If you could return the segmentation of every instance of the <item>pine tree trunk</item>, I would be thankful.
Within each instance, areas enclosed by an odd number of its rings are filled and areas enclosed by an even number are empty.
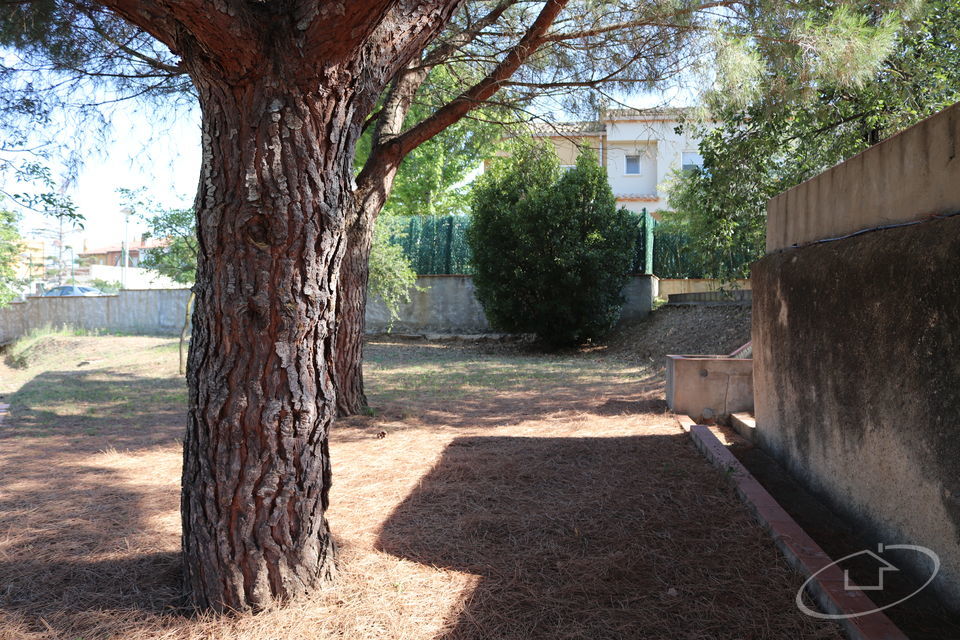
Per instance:
[[[411,67],[400,73],[389,91],[373,134],[372,149],[366,164],[357,179],[358,185],[355,195],[355,205],[347,227],[347,245],[338,292],[341,307],[338,314],[335,373],[338,417],[360,414],[367,407],[362,366],[370,254],[375,223],[391,192],[403,156],[391,142],[402,129],[403,123],[417,90],[426,78],[427,72],[411,62]]]
[[[347,245],[342,264],[338,290],[338,305],[334,377],[337,390],[337,416],[344,417],[358,414],[367,406],[362,365],[370,255],[375,223],[391,192],[399,164],[399,158],[393,157],[388,161],[380,162],[373,166],[369,163],[359,178],[362,185],[355,192],[354,207],[348,220],[346,237]]]
[[[369,265],[374,223],[379,210],[373,211],[366,210],[362,202],[357,205],[356,216],[348,229],[346,254],[342,261],[338,297],[339,308],[337,321],[335,369],[335,377],[337,393],[337,415],[343,417],[361,413],[367,406],[362,368]]]
[[[188,360],[189,422],[184,444],[182,508],[185,586],[195,606],[220,610],[256,609],[306,593],[328,581],[334,570],[332,541],[325,517],[331,473],[326,437],[336,408],[331,369],[338,273],[343,251],[344,212],[352,209],[351,162],[360,127],[349,85],[321,93],[285,85],[281,75],[227,84],[194,72],[203,114],[203,167],[197,201],[199,251],[192,343]]]
[[[352,160],[362,126],[387,84],[440,33],[464,0],[383,0],[208,3],[200,0],[94,0],[168,46],[195,84],[203,118],[201,178],[195,206],[199,249],[192,340],[188,356],[189,416],[185,437],[181,510],[185,589],[194,606],[223,611],[257,609],[310,592],[330,578],[334,570],[333,544],[325,518],[331,476],[327,439],[336,408],[333,364],[339,271],[345,250],[347,213],[356,212]],[[445,122],[460,118],[462,109],[448,110]],[[435,135],[434,127],[420,130],[420,137]]]

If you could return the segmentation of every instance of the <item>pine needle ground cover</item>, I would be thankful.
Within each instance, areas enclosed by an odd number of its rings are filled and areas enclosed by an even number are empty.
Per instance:
[[[0,640],[233,639],[237,640],[499,638],[589,639],[840,638],[836,627],[802,616],[792,601],[803,578],[791,572],[719,473],[703,460],[664,410],[661,381],[652,366],[595,352],[544,356],[518,349],[445,343],[381,341],[368,346],[367,377],[375,414],[338,422],[331,438],[334,478],[329,518],[339,546],[337,586],[312,598],[253,615],[215,616],[180,609],[179,486],[186,386],[177,375],[176,341],[161,338],[57,336],[16,369],[0,365],[0,402],[10,402],[12,411],[0,428]]]

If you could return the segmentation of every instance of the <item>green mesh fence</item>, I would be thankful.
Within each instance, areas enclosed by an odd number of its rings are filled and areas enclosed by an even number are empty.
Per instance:
[[[465,234],[471,222],[468,215],[446,216],[394,216],[381,218],[380,224],[387,224],[393,242],[401,246],[418,274],[472,274],[471,255]],[[688,235],[658,228],[657,222],[647,211],[633,215],[637,228],[637,232],[632,269],[633,273],[653,273],[662,278],[697,278],[714,276],[704,273],[702,262],[695,259],[689,248]],[[742,255],[721,256],[717,258],[737,265],[750,258],[746,253]]]
[[[450,216],[395,216],[382,219],[383,223],[388,224],[392,242],[401,246],[411,262],[414,270],[420,275],[437,274],[472,274],[471,256],[466,237],[466,231],[470,223],[469,215],[452,215]]]
[[[654,232],[654,273],[661,278],[723,278],[740,271],[743,266],[748,265],[757,258],[748,248],[731,251],[718,250],[711,255],[696,254],[690,247],[691,242],[689,234],[681,232],[673,232],[658,227]]]
[[[688,249],[689,239],[686,233],[672,233],[654,230],[654,242],[655,246],[653,272],[661,278],[696,278],[707,277],[702,272],[701,267],[692,260]]]

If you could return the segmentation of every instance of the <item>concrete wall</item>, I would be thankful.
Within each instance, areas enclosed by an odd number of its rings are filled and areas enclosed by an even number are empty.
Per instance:
[[[755,414],[757,440],[815,492],[866,527],[879,542],[927,546],[938,554],[944,564],[934,584],[949,605],[960,608],[960,352],[960,216],[934,219],[791,249],[781,247],[896,221],[923,220],[930,214],[960,212],[960,160],[952,149],[960,115],[956,106],[805,184],[771,204],[774,235],[767,247],[778,249],[755,264],[752,273]],[[918,575],[930,576],[927,564],[918,554],[907,554],[901,561],[912,562]]]
[[[392,330],[400,332],[479,333],[492,331],[481,307],[475,296],[472,278],[468,276],[440,276],[419,276],[417,280],[418,291],[412,293],[410,303],[403,305],[399,311],[400,317],[393,323]],[[633,319],[645,317],[652,308],[654,298],[657,294],[657,277],[644,275],[632,277],[624,289],[625,302],[621,315],[621,319]],[[385,305],[375,297],[367,305],[366,326],[368,332],[375,333],[386,331],[391,322]]]
[[[689,416],[698,421],[753,409],[752,359],[746,358],[735,358],[724,356],[694,355],[667,355],[666,400],[669,408],[675,413]]]
[[[182,326],[184,309],[189,295],[189,289],[145,290],[125,290],[116,295],[89,297],[31,297],[25,302],[11,304],[0,310],[0,344],[6,344],[36,328],[46,326],[73,326],[85,329],[150,334],[178,334]],[[393,325],[393,330],[407,332],[478,333],[491,331],[481,306],[474,295],[472,278],[468,276],[419,276],[418,281],[419,290],[412,293],[411,302],[400,309],[400,317]],[[642,318],[650,312],[657,292],[657,278],[653,276],[633,276],[624,289],[626,301],[621,314],[622,319]],[[376,333],[388,330],[389,315],[381,300],[372,299],[367,308],[367,331]]]
[[[745,279],[739,279],[731,282],[727,282],[716,279],[678,278],[674,279],[663,278],[659,279],[659,297],[665,298],[672,294],[679,294],[718,291],[722,288],[726,290],[741,290],[750,288],[750,281]]]
[[[402,332],[429,332],[476,333],[489,332],[490,328],[479,302],[475,297],[472,276],[417,276],[417,289],[411,293],[411,301],[399,308],[399,318],[393,322],[392,330]],[[386,332],[390,325],[390,317],[385,305],[378,297],[369,299],[366,311],[366,331],[372,333]]]
[[[125,290],[116,295],[89,297],[30,297],[24,302],[12,303],[0,310],[0,344],[6,344],[36,328],[47,326],[57,327],[70,326],[86,329],[147,334],[178,334],[183,324],[185,307],[190,291],[186,289],[148,290]]]
[[[673,294],[669,295],[667,302],[672,305],[677,304],[699,304],[706,305],[729,304],[736,304],[746,306],[750,306],[752,299],[752,292],[749,288],[744,290],[713,291]]]
[[[775,197],[768,204],[767,251],[845,235],[859,230],[920,219],[932,215],[960,211],[960,128],[960,102],[818,176]]]

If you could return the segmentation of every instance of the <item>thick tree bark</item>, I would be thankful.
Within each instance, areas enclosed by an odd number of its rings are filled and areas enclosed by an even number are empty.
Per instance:
[[[325,517],[331,476],[327,437],[335,412],[333,369],[338,278],[345,247],[347,214],[355,210],[352,162],[361,126],[390,77],[442,27],[459,4],[458,0],[368,0],[335,6],[309,1],[280,4],[228,2],[230,10],[207,21],[183,2],[142,5],[142,13],[120,0],[121,13],[155,27],[182,57],[196,87],[203,117],[201,179],[196,203],[199,252],[192,343],[188,359],[189,421],[185,437],[181,509],[186,593],[197,607],[219,610],[256,609],[305,594],[328,581],[334,573],[333,544]],[[150,10],[170,16],[175,25],[157,22]]]
[[[391,191],[399,164],[398,160],[367,165],[367,170],[359,177],[352,214],[347,220],[346,251],[342,264],[338,287],[338,303],[334,376],[337,393],[337,414],[341,417],[359,414],[367,405],[362,369],[370,253],[375,223]]]
[[[334,412],[334,388],[328,365],[331,356],[338,271],[343,252],[344,212],[352,206],[350,163],[359,129],[355,97],[348,86],[321,96],[284,83],[276,76],[229,84],[195,73],[203,114],[203,169],[197,201],[199,252],[193,335],[189,358],[190,413],[184,448],[182,511],[186,586],[196,605],[220,610],[257,608],[306,593],[330,578],[333,570],[332,542],[324,515],[331,479],[326,437]]]

